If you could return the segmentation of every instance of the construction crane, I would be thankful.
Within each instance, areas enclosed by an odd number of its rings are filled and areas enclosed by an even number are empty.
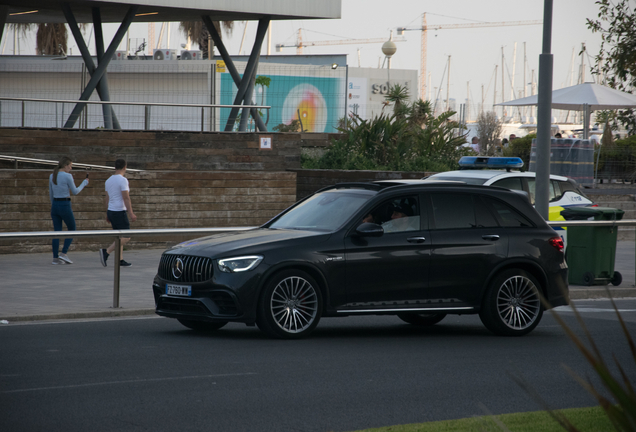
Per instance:
[[[320,41],[313,41],[303,42],[302,37],[301,29],[298,30],[297,40],[295,44],[276,44],[276,51],[280,52],[282,48],[296,47],[296,54],[303,54],[303,48],[310,46],[324,46],[335,45],[358,44],[383,43],[388,40],[385,38],[357,39],[334,40]],[[405,42],[406,38],[394,38],[392,42]]]
[[[426,13],[423,13],[422,22],[422,26],[417,28],[410,28],[400,27],[396,30],[398,35],[403,35],[405,31],[422,31],[421,42],[421,63],[420,86],[420,98],[426,99],[426,85],[427,43],[427,34],[429,30],[445,30],[471,28],[481,28],[507,26],[515,26],[538,25],[543,23],[543,20],[521,21],[497,22],[465,23],[455,24],[427,25],[426,17]]]

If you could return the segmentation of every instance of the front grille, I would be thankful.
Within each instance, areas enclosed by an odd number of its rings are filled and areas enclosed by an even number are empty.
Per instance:
[[[160,261],[158,273],[162,279],[170,281],[188,283],[203,282],[212,278],[213,274],[213,261],[209,258],[183,255],[163,254]],[[177,279],[173,273],[173,267],[177,259],[181,259],[184,265],[182,275]]]

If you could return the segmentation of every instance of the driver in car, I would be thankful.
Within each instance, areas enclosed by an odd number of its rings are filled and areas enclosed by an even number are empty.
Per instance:
[[[406,204],[400,204],[398,205],[394,205],[392,214],[390,220],[382,224],[385,233],[419,230],[419,217],[415,217],[412,207]]]

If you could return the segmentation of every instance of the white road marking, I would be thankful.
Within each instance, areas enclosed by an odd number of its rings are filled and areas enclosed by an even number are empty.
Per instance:
[[[611,308],[594,308],[581,306],[576,308],[580,313],[598,313],[615,312],[615,309]],[[558,312],[573,312],[573,309],[569,306],[560,306],[553,309]],[[636,312],[636,309],[617,309],[621,313],[632,312]]]

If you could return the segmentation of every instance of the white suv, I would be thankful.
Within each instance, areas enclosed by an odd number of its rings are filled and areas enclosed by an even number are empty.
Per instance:
[[[512,171],[513,168],[521,168],[524,164],[520,158],[500,157],[473,157],[467,156],[461,158],[459,162],[461,169],[457,171],[442,172],[425,178],[422,180],[439,181],[456,181],[471,184],[502,187],[507,189],[523,191],[527,193],[531,203],[535,205],[535,181],[536,173],[528,172]],[[564,220],[560,213],[565,207],[582,206],[590,206],[594,203],[587,198],[574,180],[562,176],[550,175],[549,194],[549,220]],[[565,229],[554,227],[565,241],[566,240]]]

